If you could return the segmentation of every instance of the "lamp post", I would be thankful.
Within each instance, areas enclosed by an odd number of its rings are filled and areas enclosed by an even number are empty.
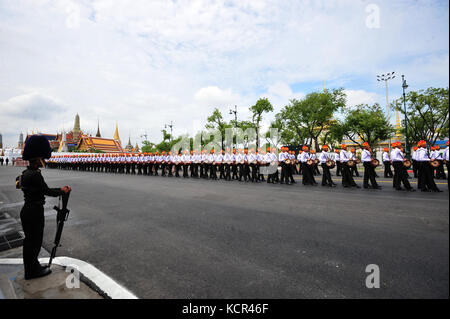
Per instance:
[[[237,128],[237,113],[238,113],[237,109],[237,105],[235,105],[235,110],[230,109],[229,112],[230,115],[234,113],[235,119],[235,128]],[[237,145],[236,143],[234,147],[237,148]],[[236,142],[237,143],[237,139]]]
[[[410,156],[410,151],[408,133],[408,122],[407,118],[406,101],[406,96],[405,91],[408,87],[404,75],[402,75],[402,81],[403,95],[403,99],[405,118],[405,142],[406,156],[409,160]]]
[[[229,112],[230,115],[234,113],[235,117],[235,128],[237,125],[237,112],[238,114],[237,109],[237,105],[235,105],[235,110],[230,109]]]
[[[170,141],[172,141],[172,132],[173,126],[173,122],[172,120],[170,124],[165,124],[165,128],[166,130],[168,126],[170,129],[170,133],[171,131],[170,136]]]
[[[389,101],[388,96],[388,81],[395,78],[396,76],[393,74],[396,72],[392,72],[390,73],[379,75],[377,75],[377,81],[382,82],[380,81],[384,81],[385,82],[386,92],[386,113],[389,124],[390,122]],[[391,138],[389,138],[389,149],[391,149]]]

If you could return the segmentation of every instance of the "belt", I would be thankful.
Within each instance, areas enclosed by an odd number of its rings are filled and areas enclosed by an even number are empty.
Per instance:
[[[40,200],[42,201],[25,201],[24,205],[45,205],[45,200]]]

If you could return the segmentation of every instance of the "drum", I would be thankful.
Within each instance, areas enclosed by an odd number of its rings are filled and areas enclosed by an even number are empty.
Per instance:
[[[411,166],[411,161],[407,159],[406,158],[403,162],[403,164],[405,167],[406,168],[410,168]]]
[[[310,159],[309,158],[306,162],[307,165],[313,165],[314,163],[314,161]]]
[[[354,167],[355,166],[355,162],[353,160],[349,160],[347,163],[348,166],[350,167]]]
[[[289,164],[287,165],[291,164],[291,161],[290,160],[285,160],[285,164]]]
[[[371,161],[371,165],[374,167],[378,167],[380,164],[379,160],[375,159],[372,159]]]
[[[326,164],[330,169],[334,168],[336,164],[335,165],[335,161],[331,160],[327,160],[326,163]]]
[[[314,164],[319,164],[320,161],[317,159],[315,159],[314,162]]]
[[[440,164],[438,160],[433,160],[431,161],[430,162],[431,166],[435,168],[439,167]]]
[[[362,161],[358,158],[355,160],[356,164],[360,164],[361,162]]]

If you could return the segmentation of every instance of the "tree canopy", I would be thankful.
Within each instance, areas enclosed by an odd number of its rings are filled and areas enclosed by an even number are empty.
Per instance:
[[[409,139],[412,143],[424,140],[433,145],[438,138],[443,138],[448,137],[449,131],[449,88],[435,88],[431,87],[425,90],[412,91],[407,94],[405,98],[406,104],[406,117]],[[392,107],[405,115],[405,110],[403,104],[403,98],[399,98],[392,103]],[[402,134],[406,134],[405,129],[405,120],[403,120]]]

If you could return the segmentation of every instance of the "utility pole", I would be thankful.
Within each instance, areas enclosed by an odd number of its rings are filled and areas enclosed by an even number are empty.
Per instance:
[[[229,112],[230,115],[234,113],[235,119],[235,128],[237,128],[237,113],[238,113],[237,109],[237,105],[235,105],[235,110],[230,109]],[[237,147],[236,143],[234,147],[237,148]]]
[[[406,96],[405,91],[408,87],[404,75],[402,75],[402,79],[403,97],[404,108],[405,118],[405,142],[406,156],[409,160],[410,156],[409,138],[408,135],[408,122],[407,118],[406,101]]]
[[[170,141],[172,141],[172,132],[173,126],[173,122],[172,120],[170,124],[166,124],[165,127],[166,130],[168,126],[170,129],[170,133],[171,131],[170,136]]]
[[[386,113],[389,124],[390,122],[390,112],[389,107],[388,88],[388,81],[395,78],[396,76],[393,74],[396,72],[392,72],[390,73],[379,75],[377,75],[377,81],[382,82],[380,81],[384,81],[385,82],[386,92]],[[391,149],[391,138],[389,138],[389,149]]]
[[[237,125],[237,113],[238,113],[237,109],[237,105],[235,105],[235,110],[230,109],[229,112],[230,115],[234,113],[235,117],[235,128]]]

